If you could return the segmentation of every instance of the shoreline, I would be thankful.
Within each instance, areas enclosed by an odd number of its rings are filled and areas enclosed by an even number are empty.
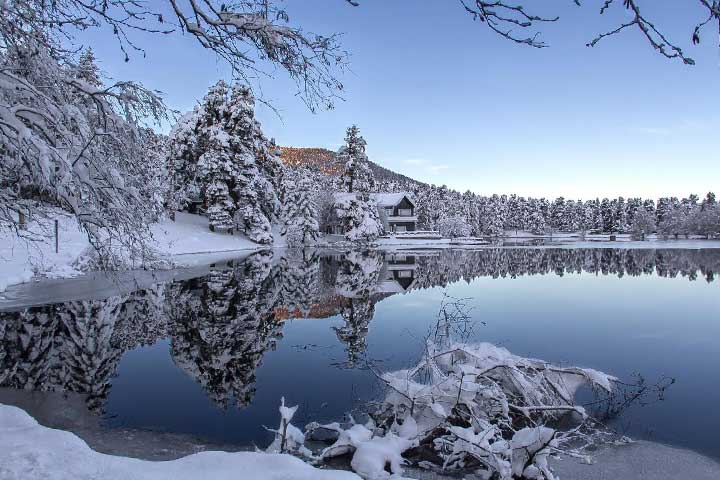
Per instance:
[[[239,262],[258,252],[282,252],[288,249],[286,245],[264,246],[252,246],[208,251],[175,253],[164,258],[173,262],[170,267],[144,270],[91,271],[83,272],[72,271],[67,275],[42,276],[36,275],[23,282],[9,284],[5,290],[0,292],[0,312],[66,301],[102,299],[148,287],[157,283],[194,278],[207,274],[218,264]],[[541,245],[514,244],[510,245],[492,245],[462,244],[432,241],[409,241],[410,243],[381,243],[369,245],[325,244],[309,247],[313,251],[344,252],[351,251],[357,248],[395,254],[422,254],[444,250],[477,251],[500,249],[561,250],[591,249],[642,250],[684,250],[691,251],[720,249],[720,240],[696,240],[603,241],[572,241]]]
[[[76,436],[92,450],[104,456],[112,456],[118,460],[149,461],[155,464],[171,464],[175,461],[185,462],[199,454],[222,452],[230,457],[249,454],[250,447],[208,442],[188,435],[153,431],[103,427],[84,407],[81,395],[56,392],[31,392],[0,387],[0,410],[16,406],[41,425],[42,430],[49,433],[49,429]],[[593,463],[588,464],[572,458],[551,459],[550,464],[558,478],[565,480],[632,480],[637,479],[674,480],[680,478],[691,478],[695,480],[712,480],[720,478],[720,461],[689,449],[641,440],[621,445],[605,445],[593,453]],[[450,480],[460,477],[407,467],[403,478],[423,480]],[[41,472],[34,476],[26,471],[10,471],[20,478],[30,480],[46,478]],[[34,455],[39,452],[16,452],[15,456]],[[480,479],[478,475],[466,475],[461,478]],[[210,478],[227,478],[215,476],[213,471],[209,471]],[[0,421],[0,431],[9,427]],[[11,436],[18,437],[23,435],[11,431]],[[333,472],[325,469],[317,471]],[[346,474],[350,472],[339,470]]]

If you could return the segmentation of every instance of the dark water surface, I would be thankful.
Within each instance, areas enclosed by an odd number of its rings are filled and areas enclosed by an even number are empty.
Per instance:
[[[634,436],[687,447],[720,459],[720,372],[720,282],[714,280],[720,270],[720,250],[666,250],[493,248],[477,251],[352,252],[347,254],[260,252],[243,261],[216,264],[206,276],[158,284],[151,288],[100,300],[74,301],[0,313],[0,386],[37,391],[69,391],[85,395],[87,407],[107,425],[190,434],[213,441],[265,447],[272,437],[263,426],[276,427],[280,397],[301,406],[294,423],[337,420],[379,394],[375,377],[366,367],[368,359],[381,369],[404,368],[417,359],[444,294],[467,298],[477,324],[474,339],[502,345],[513,353],[559,363],[598,369],[630,381],[637,372],[652,382],[665,376],[677,379],[661,401],[631,407],[613,426]]]

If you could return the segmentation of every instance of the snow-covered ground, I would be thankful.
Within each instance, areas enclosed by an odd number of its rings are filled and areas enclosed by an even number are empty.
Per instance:
[[[148,480],[221,479],[226,480],[243,478],[257,480],[360,480],[358,476],[351,472],[334,470],[324,470],[313,467],[290,455],[249,452],[225,452],[211,451],[194,454],[176,460],[159,462],[102,454],[91,449],[83,440],[71,433],[42,426],[25,412],[17,407],[0,405],[0,478],[7,480],[75,480],[80,478],[103,480]]]
[[[77,224],[73,218],[58,211],[53,211],[46,221],[29,225],[28,238],[19,238],[14,232],[7,230],[0,231],[0,293],[10,285],[27,282],[34,277],[67,278],[82,274],[73,265],[78,258],[89,246],[86,235],[78,229]],[[207,261],[228,252],[260,249],[259,245],[242,236],[211,232],[208,228],[207,219],[202,216],[183,213],[177,213],[176,221],[166,220],[152,226],[154,246],[160,254],[165,256],[179,266],[197,265],[199,261]],[[58,219],[59,229],[58,253],[55,252],[54,219]],[[280,235],[275,235],[276,239],[280,241]]]
[[[30,224],[28,230],[22,238],[17,236],[12,230],[0,230],[0,292],[4,291],[8,285],[27,282],[36,274],[40,275],[60,277],[68,277],[80,274],[71,265],[88,245],[87,238],[78,228],[75,219],[58,211],[44,222]],[[59,252],[55,254],[54,219],[58,219],[59,235]]]
[[[360,480],[356,474],[345,471],[317,469],[289,455],[248,452],[229,452],[211,451],[194,454],[172,461],[152,461],[102,454],[91,449],[83,440],[71,433],[42,426],[20,408],[0,404],[0,477],[4,480],[73,480],[80,478],[99,480],[134,480],[138,479],[155,480],[211,479],[296,480]],[[700,480],[715,480],[720,478],[720,463],[694,452],[649,442],[636,442],[625,445],[605,447],[594,454],[595,462],[590,465],[574,459],[551,460],[550,464],[559,478],[567,480],[635,480],[642,479],[665,480],[687,479]],[[417,469],[407,469],[403,477],[428,480],[446,480],[452,478]]]

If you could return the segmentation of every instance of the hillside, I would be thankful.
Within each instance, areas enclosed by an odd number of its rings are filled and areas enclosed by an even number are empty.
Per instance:
[[[302,167],[322,173],[331,176],[340,176],[342,172],[343,167],[337,158],[336,152],[322,148],[309,148],[281,147],[281,158],[284,164],[291,167]],[[370,166],[377,181],[382,182],[395,182],[405,184],[425,185],[424,183],[411,178],[388,169],[370,161]]]

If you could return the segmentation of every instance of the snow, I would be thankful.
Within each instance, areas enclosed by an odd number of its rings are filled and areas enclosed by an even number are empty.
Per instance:
[[[9,285],[26,282],[36,275],[42,275],[54,278],[61,277],[72,277],[81,273],[70,265],[85,249],[88,245],[87,238],[84,233],[80,231],[74,219],[58,210],[53,209],[46,213],[48,218],[41,222],[32,223],[28,225],[28,230],[23,232],[24,238],[18,237],[15,232],[8,229],[0,230],[0,292],[4,292]],[[58,222],[59,251],[55,254],[54,225],[55,218]]]
[[[389,433],[387,436],[374,438],[359,445],[351,461],[351,466],[355,472],[364,478],[371,479],[389,478],[391,474],[385,471],[385,466],[389,464],[392,474],[402,474],[403,470],[401,466],[404,462],[402,455],[403,452],[413,446],[413,442],[407,439]]]
[[[83,273],[74,266],[89,246],[86,235],[80,231],[74,219],[58,210],[51,210],[45,221],[29,225],[28,234],[34,234],[38,241],[32,241],[20,238],[11,230],[0,230],[0,292],[5,291],[8,286],[27,282],[34,278],[42,277],[55,279],[79,276]],[[175,221],[167,219],[153,225],[151,229],[153,236],[153,248],[163,256],[178,266],[196,265],[198,258],[205,254],[216,254],[265,248],[239,234],[235,235],[211,232],[208,228],[208,219],[203,216],[177,212]],[[59,253],[54,252],[53,222],[55,218],[59,220]],[[280,234],[274,237],[280,239]],[[279,243],[274,246],[283,246]]]
[[[345,471],[317,469],[290,455],[249,452],[238,452],[232,453],[213,451],[199,453],[171,461],[156,462],[102,454],[94,451],[82,440],[71,433],[42,426],[25,412],[17,407],[0,405],[0,478],[7,480],[75,480],[79,478],[103,480],[192,480],[200,478],[205,480],[246,478],[256,480],[358,480],[358,475]]]
[[[157,250],[166,255],[172,256],[205,253],[225,252],[241,250],[257,249],[263,248],[243,235],[232,235],[224,233],[211,232],[208,227],[208,220],[204,216],[185,213],[177,213],[175,221],[167,219],[151,227]]]
[[[392,207],[397,205],[405,198],[411,199],[410,195],[406,192],[399,192],[395,193],[374,193],[370,194],[370,198],[376,202],[380,207]]]

